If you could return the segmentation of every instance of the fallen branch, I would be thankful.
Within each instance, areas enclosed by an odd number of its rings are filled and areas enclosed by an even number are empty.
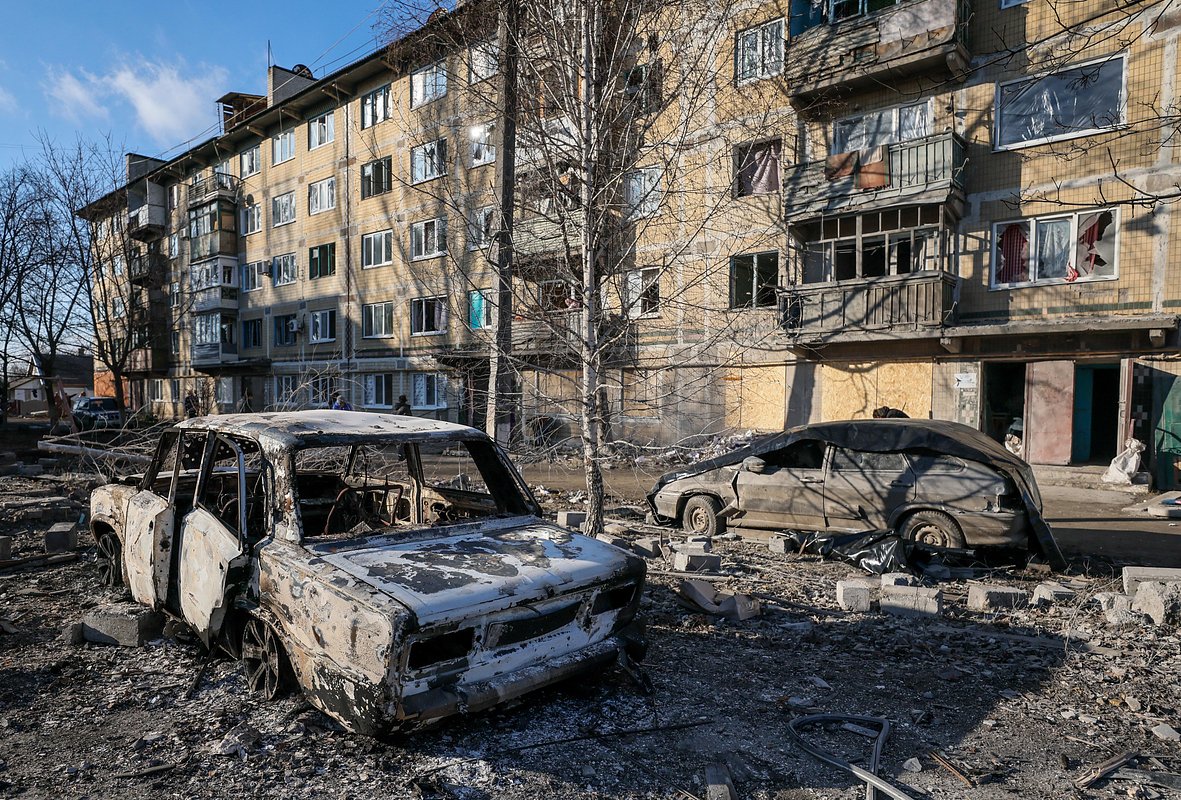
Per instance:
[[[940,751],[933,750],[928,753],[931,759],[967,786],[966,787],[971,788],[975,785],[973,780],[957,767]]]
[[[1087,789],[1093,785],[1138,757],[1138,752],[1127,752],[1113,757],[1090,768],[1074,781],[1074,786],[1078,789]]]
[[[61,554],[43,554],[15,559],[0,561],[0,572],[19,567],[49,566],[67,563],[78,559],[78,553],[63,553]]]
[[[145,777],[145,776],[157,774],[172,770],[177,765],[170,763],[167,763],[145,768],[117,773],[111,776],[115,779]]]

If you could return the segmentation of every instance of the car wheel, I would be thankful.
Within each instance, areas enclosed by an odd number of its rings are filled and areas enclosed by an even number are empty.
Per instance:
[[[97,566],[101,585],[113,588],[123,585],[121,544],[115,532],[108,531],[100,534],[97,539]]]
[[[907,517],[901,528],[901,533],[904,539],[936,547],[953,548],[962,548],[966,546],[966,541],[960,528],[950,516],[942,512],[934,511],[918,511]]]
[[[682,517],[682,528],[689,533],[712,537],[723,532],[725,527],[724,523],[718,516],[721,506],[718,500],[710,496],[704,495],[700,495],[689,498],[683,510]]]
[[[260,694],[267,700],[273,700],[283,695],[289,685],[289,667],[283,647],[273,628],[265,622],[253,616],[247,619],[243,629],[240,651],[249,689]]]

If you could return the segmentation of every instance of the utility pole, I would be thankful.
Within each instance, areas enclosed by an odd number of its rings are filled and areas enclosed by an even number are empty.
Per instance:
[[[515,199],[515,158],[517,103],[519,0],[502,0],[499,12],[497,41],[500,72],[502,109],[497,140],[496,190],[499,196],[499,223],[496,238],[496,299],[494,313],[495,333],[493,345],[490,351],[486,424],[487,432],[501,445],[507,447],[510,441],[516,404],[517,384],[511,358],[512,344],[514,255],[513,248],[513,230]]]

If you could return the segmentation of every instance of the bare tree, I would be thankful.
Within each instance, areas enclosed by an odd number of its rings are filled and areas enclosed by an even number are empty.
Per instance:
[[[22,282],[39,256],[38,240],[40,227],[36,212],[36,176],[24,166],[18,166],[0,175],[0,422],[6,421],[12,367],[17,354],[14,350],[17,343],[16,337],[18,310],[16,297]]]

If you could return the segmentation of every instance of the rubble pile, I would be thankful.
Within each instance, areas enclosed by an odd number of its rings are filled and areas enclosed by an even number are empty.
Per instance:
[[[1175,797],[1181,769],[1181,647],[1173,574],[1159,571],[1050,574],[1040,570],[954,569],[942,574],[853,574],[854,567],[727,534],[707,540],[644,525],[630,515],[611,523],[603,537],[648,559],[649,581],[643,600],[651,649],[642,667],[652,691],[616,670],[540,692],[522,704],[455,720],[435,729],[378,740],[347,734],[295,694],[269,704],[248,692],[241,666],[226,657],[211,660],[181,627],[122,604],[127,594],[97,587],[93,542],[81,527],[76,561],[0,569],[0,796],[148,797],[185,796],[484,798],[526,799],[735,797],[756,800],[852,800],[866,796],[862,781],[805,751],[787,731],[792,719],[816,718],[805,733],[810,744],[854,766],[867,765],[878,731],[869,720],[887,720],[890,726],[876,775],[915,798]],[[0,502],[50,498],[73,512],[87,490],[55,479],[0,478]],[[4,515],[19,554],[41,547],[51,520]]]

